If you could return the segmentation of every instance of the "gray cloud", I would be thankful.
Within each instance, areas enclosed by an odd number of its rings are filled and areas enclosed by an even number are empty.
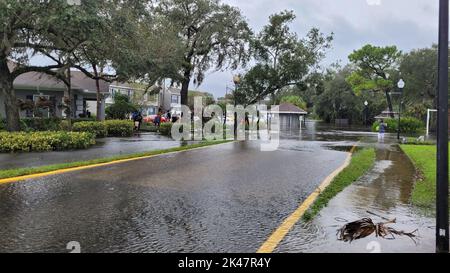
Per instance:
[[[348,55],[354,50],[368,43],[379,45],[395,45],[405,52],[415,48],[427,47],[437,42],[438,17],[438,1],[420,0],[379,0],[380,5],[369,5],[368,3],[377,1],[357,0],[249,0],[244,1],[238,0],[225,0],[226,3],[239,7],[248,20],[250,25],[255,31],[259,31],[266,23],[269,15],[285,9],[294,10],[298,16],[291,28],[300,34],[304,34],[312,27],[319,27],[323,33],[335,32],[335,38],[332,48],[328,53],[323,65],[329,64],[337,60],[341,60],[346,64]],[[225,95],[225,85],[231,85],[231,78],[232,72],[216,72],[208,77],[199,89],[213,93],[216,97]]]

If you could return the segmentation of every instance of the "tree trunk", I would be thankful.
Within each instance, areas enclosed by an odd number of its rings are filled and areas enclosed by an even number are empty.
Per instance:
[[[105,117],[104,117],[102,104],[103,102],[103,97],[100,90],[99,76],[96,64],[92,64],[93,70],[94,70],[96,85],[96,92],[97,106],[96,104],[97,113],[96,117],[97,121],[103,121]]]
[[[67,100],[62,102],[65,104],[66,110],[65,108],[66,114],[66,119],[68,123],[68,124],[70,131],[72,127],[72,117],[73,113],[72,109],[73,101],[71,89],[71,76],[70,65],[66,72],[66,80],[65,85],[66,83],[66,88],[64,96]]]
[[[0,62],[0,81],[1,91],[5,99],[4,104],[5,105],[6,123],[7,130],[11,132],[16,131],[20,131],[20,114],[15,93],[13,86],[14,79],[12,77],[8,67],[6,58],[2,58]]]
[[[386,100],[387,98],[388,108],[390,113],[389,114],[391,118],[394,118],[395,117],[393,112],[393,108],[390,93],[389,95],[389,90],[385,90]]]
[[[180,93],[181,97],[181,105],[188,105],[188,94],[190,81],[190,77],[191,71],[188,69],[186,69],[184,75],[184,77],[182,83],[182,88]]]

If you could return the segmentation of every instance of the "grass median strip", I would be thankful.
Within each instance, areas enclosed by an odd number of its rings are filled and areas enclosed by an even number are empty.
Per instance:
[[[411,197],[411,201],[414,205],[422,207],[431,208],[435,207],[436,199],[436,145],[401,145],[402,149],[411,160],[420,174],[420,178],[416,182]]]
[[[326,206],[331,199],[362,176],[374,165],[375,159],[375,150],[372,148],[364,148],[355,152],[352,157],[349,165],[333,179],[329,186],[325,188],[314,202],[312,206],[307,210],[303,216],[303,220],[308,221],[314,218],[318,214],[320,210]]]
[[[27,168],[10,169],[6,170],[0,170],[0,185],[3,180],[14,178],[18,178],[36,174],[42,174],[60,170],[70,169],[74,168],[107,163],[112,163],[116,161],[136,159],[164,154],[189,150],[208,146],[221,144],[231,142],[233,142],[228,140],[221,141],[207,141],[196,144],[160,150],[139,153],[133,154],[116,156],[105,158],[96,159],[84,161],[65,163],[44,166]]]

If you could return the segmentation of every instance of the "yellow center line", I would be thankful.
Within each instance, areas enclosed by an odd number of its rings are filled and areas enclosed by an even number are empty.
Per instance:
[[[340,167],[335,170],[328,176],[323,181],[314,192],[310,194],[302,204],[288,217],[282,223],[269,237],[262,245],[258,250],[257,253],[272,253],[289,232],[314,202],[323,190],[325,190],[336,176],[350,164],[352,155],[357,147],[355,144],[350,151],[344,163]]]

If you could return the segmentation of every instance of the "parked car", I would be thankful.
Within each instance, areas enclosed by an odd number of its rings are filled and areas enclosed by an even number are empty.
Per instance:
[[[153,123],[155,118],[156,118],[157,115],[150,115],[143,118],[144,122],[149,123]],[[161,117],[161,123],[169,122],[168,121],[166,117]]]

